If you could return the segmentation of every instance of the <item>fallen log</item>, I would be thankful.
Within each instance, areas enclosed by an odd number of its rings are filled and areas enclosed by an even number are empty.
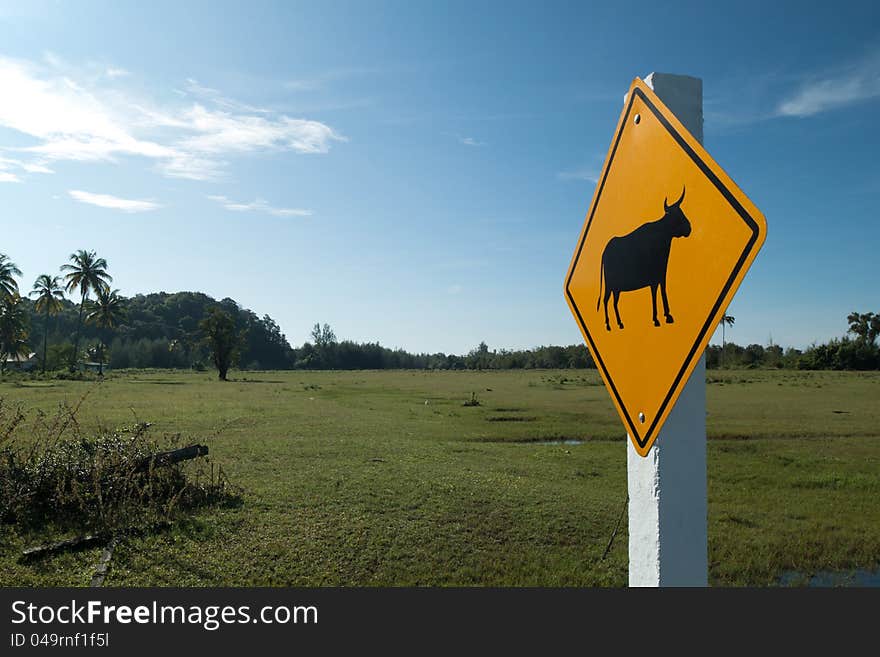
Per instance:
[[[206,446],[197,444],[173,450],[157,453],[144,458],[136,467],[135,471],[142,471],[147,470],[151,467],[158,467],[165,466],[207,455],[210,449]]]
[[[101,587],[106,577],[110,561],[113,555],[116,545],[117,539],[113,538],[103,551],[98,566],[97,566],[90,583],[90,587]]]
[[[36,557],[41,555],[74,548],[84,547],[100,540],[105,540],[107,536],[100,534],[86,535],[69,538],[58,542],[41,545],[25,549],[22,553],[22,557],[29,558]]]

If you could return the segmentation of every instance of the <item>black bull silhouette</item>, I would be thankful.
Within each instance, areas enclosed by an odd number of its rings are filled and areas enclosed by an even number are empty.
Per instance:
[[[688,237],[691,232],[691,224],[680,207],[685,195],[684,188],[681,197],[671,205],[664,199],[664,216],[658,220],[643,224],[628,234],[610,239],[602,254],[600,274],[600,291],[597,303],[597,312],[602,301],[602,278],[605,284],[604,300],[605,324],[607,330],[611,331],[608,315],[608,303],[610,296],[614,296],[614,309],[619,329],[624,328],[618,309],[618,303],[621,292],[632,291],[647,287],[651,288],[653,312],[652,317],[654,326],[660,326],[657,316],[657,288],[660,287],[666,324],[675,321],[670,313],[666,285],[667,271],[671,242],[674,237]]]

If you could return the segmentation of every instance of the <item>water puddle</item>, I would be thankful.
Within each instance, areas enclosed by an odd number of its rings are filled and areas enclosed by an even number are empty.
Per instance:
[[[585,444],[586,439],[576,439],[544,437],[524,437],[522,438],[487,438],[479,442],[486,443],[504,444],[508,445],[513,444],[531,446],[539,445],[558,446],[573,446]]]
[[[783,574],[780,579],[780,586],[805,586],[813,588],[840,587],[880,587],[880,570],[875,571],[863,570],[853,571],[821,571],[810,576],[800,572],[790,571]]]
[[[566,439],[564,440],[558,440],[536,441],[526,444],[549,445],[581,445],[586,441],[579,439]]]

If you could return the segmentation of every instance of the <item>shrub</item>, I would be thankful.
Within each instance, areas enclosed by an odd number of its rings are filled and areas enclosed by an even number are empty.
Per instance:
[[[207,476],[204,463],[157,465],[153,455],[179,446],[179,435],[157,440],[149,436],[149,423],[140,423],[117,430],[101,430],[90,436],[83,435],[76,420],[77,408],[62,404],[52,418],[38,412],[29,419],[20,408],[10,409],[0,399],[0,521],[31,529],[55,528],[76,530],[83,533],[111,534],[175,520],[183,512],[205,504],[238,502],[241,493],[229,485],[220,474]]]

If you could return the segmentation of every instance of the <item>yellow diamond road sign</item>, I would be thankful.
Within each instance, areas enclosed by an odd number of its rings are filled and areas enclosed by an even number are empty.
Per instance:
[[[632,83],[565,281],[565,296],[638,454],[646,456],[766,236],[766,219],[645,83],[638,79]]]

